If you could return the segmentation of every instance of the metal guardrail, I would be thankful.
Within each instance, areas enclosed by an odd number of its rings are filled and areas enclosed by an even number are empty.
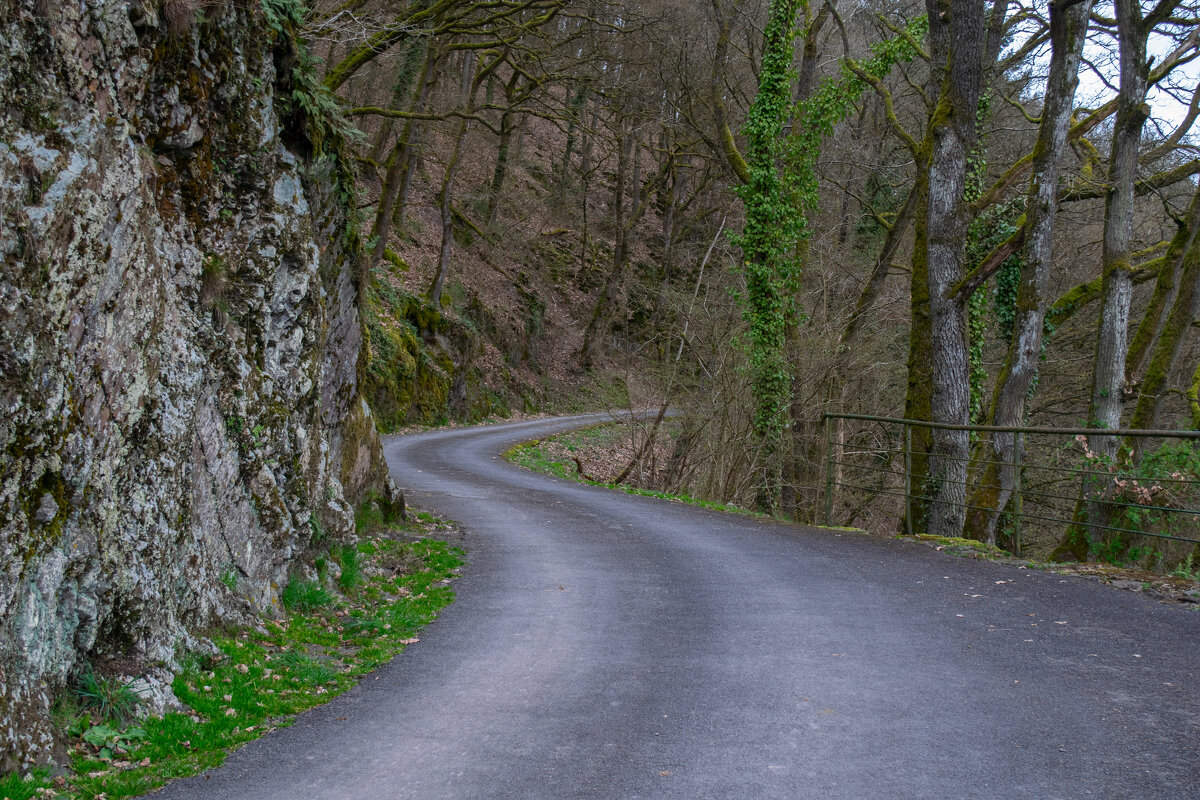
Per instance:
[[[1078,436],[1200,441],[1200,431],[1014,427],[945,424],[871,415],[824,414],[826,469],[824,499],[825,524],[832,525],[837,497],[860,493],[864,505],[882,497],[903,502],[903,513],[884,514],[903,518],[906,534],[914,534],[914,504],[944,502],[913,488],[913,428],[966,431],[972,434],[1013,434],[1012,462],[989,461],[990,447],[962,461],[968,462],[964,508],[1004,514],[1010,526],[1005,531],[1013,551],[1020,554],[1025,528],[1035,527],[1040,537],[1057,539],[1072,525],[1113,533],[1200,544],[1200,480],[1189,476],[1150,478],[1156,491],[1140,482],[1147,480],[1127,472],[1097,470],[1075,446]],[[1013,469],[1012,495],[1006,507],[999,510],[970,505],[972,491],[979,488],[984,468],[993,465]],[[1081,502],[1102,504],[1114,512],[1111,519],[1133,519],[1137,524],[1105,525],[1075,518],[1074,509]],[[1137,487],[1150,502],[1129,502],[1098,496],[1093,489],[1098,485],[1115,486]],[[835,441],[834,426],[836,421],[870,423],[861,430],[847,433]],[[1153,501],[1154,496],[1165,493],[1177,499],[1173,505]],[[1042,439],[1050,439],[1051,446],[1035,446],[1026,454],[1027,444],[1039,445]],[[1185,531],[1168,530],[1168,520]],[[902,464],[895,463],[902,454]]]

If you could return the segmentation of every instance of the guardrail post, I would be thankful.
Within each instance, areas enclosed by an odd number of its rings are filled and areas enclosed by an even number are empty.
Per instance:
[[[1021,553],[1021,543],[1023,504],[1021,467],[1022,458],[1023,434],[1018,432],[1014,433],[1013,462],[1014,475],[1013,482],[1014,492],[1013,501],[1014,514],[1013,537],[1013,554],[1019,557]]]
[[[905,496],[905,526],[907,535],[913,536],[912,481],[912,427],[906,422],[904,426],[904,439],[905,443],[904,450],[905,463],[904,468]]]
[[[833,478],[834,470],[833,438],[832,434],[833,426],[833,417],[825,416],[824,421],[825,425],[826,455],[827,468],[826,473],[825,514],[825,526],[832,526],[832,515],[834,482]]]

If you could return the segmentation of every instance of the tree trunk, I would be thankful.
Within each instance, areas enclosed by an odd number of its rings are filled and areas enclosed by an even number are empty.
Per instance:
[[[1051,61],[1026,203],[1026,241],[1012,335],[1006,359],[997,379],[990,418],[994,426],[1019,426],[1023,422],[1025,401],[1038,370],[1048,302],[1046,294],[1052,260],[1054,226],[1057,204],[1059,166],[1066,144],[1092,0],[1082,0],[1069,6],[1059,2],[1051,4]],[[967,536],[995,544],[1000,513],[1009,501],[1015,485],[1014,454],[1015,434],[994,434],[991,440],[990,458],[969,505]]]
[[[398,109],[404,107],[405,101],[412,99],[412,84],[423,61],[426,39],[410,39],[404,43],[404,54],[396,75],[389,107]],[[370,158],[378,164],[392,145],[392,135],[396,119],[389,117],[383,120],[371,151]]]
[[[1176,290],[1181,266],[1200,225],[1200,192],[1196,193],[1165,253],[1163,266],[1159,270],[1150,302],[1131,341],[1126,366],[1126,382],[1132,384],[1147,365],[1146,360],[1154,349],[1160,333],[1160,324],[1171,296]]]
[[[581,225],[579,274],[585,277],[592,268],[592,260],[590,254],[589,224],[591,172],[592,168],[591,163],[592,151],[599,119],[599,111],[594,109],[591,114],[589,128],[585,136],[581,160],[581,179],[582,183],[581,200]]]
[[[516,95],[522,73],[515,69],[512,76],[504,85],[504,93],[507,106],[502,114],[500,124],[500,133],[495,167],[489,191],[486,218],[486,223],[490,226],[494,224],[498,215],[499,200],[507,174],[511,143],[516,124],[516,116],[513,110]]]
[[[1186,394],[1191,412],[1191,426],[1193,430],[1200,430],[1200,367],[1199,365],[1193,374],[1191,382]]]
[[[1168,384],[1175,370],[1188,331],[1200,310],[1200,245],[1192,225],[1193,233],[1180,273],[1179,287],[1162,331],[1149,362],[1130,424],[1134,428],[1152,429],[1157,427]],[[1147,439],[1136,437],[1129,447],[1139,458]],[[1190,209],[1193,213],[1200,204],[1200,191],[1198,191]]]
[[[945,38],[931,36],[931,43],[947,46],[932,50],[934,63],[947,65],[942,77],[941,95],[930,122],[931,138],[927,235],[932,357],[932,390],[929,416],[933,422],[961,425],[969,423],[970,400],[968,347],[965,300],[950,291],[962,279],[969,211],[965,197],[968,157],[976,137],[976,116],[983,75],[984,29],[984,5],[982,0],[926,0],[932,27],[946,25]],[[941,536],[959,536],[963,531],[969,439],[968,432],[935,429],[931,438],[929,469],[931,484],[928,533]]]
[[[385,177],[373,230],[376,243],[371,259],[372,266],[380,264],[386,248],[395,206],[406,183],[408,162],[418,127],[413,121],[408,120]],[[425,63],[421,83],[421,88],[412,102],[411,109],[415,111],[425,107],[437,78],[440,49],[436,42],[430,42],[427,46]]]
[[[625,221],[625,197],[633,145],[633,131],[626,130],[627,122],[623,119],[618,122],[616,132],[618,161],[613,196],[613,217],[615,237],[612,268],[607,277],[585,332],[581,352],[581,365],[584,370],[591,370],[600,349],[599,341],[605,328],[611,308],[615,305],[623,276],[626,254],[627,231]]]
[[[1126,348],[1132,291],[1131,261],[1135,183],[1141,134],[1150,109],[1144,105],[1148,86],[1147,37],[1142,27],[1140,8],[1136,0],[1116,0],[1121,68],[1119,102],[1114,130],[1105,207],[1100,327],[1097,340],[1089,424],[1099,428],[1118,428],[1124,399]],[[1118,442],[1113,436],[1093,436],[1089,444],[1092,450],[1105,456],[1116,458]]]
[[[566,142],[562,159],[557,190],[560,195],[564,194],[569,180],[571,158],[576,142],[578,125],[580,118],[580,112],[585,103],[587,95],[587,89],[586,85],[581,85],[572,97],[568,88],[569,101],[567,110],[568,114],[568,126]]]
[[[440,308],[443,288],[450,269],[453,241],[453,214],[452,199],[453,187],[470,127],[470,120],[464,117],[459,124],[455,145],[446,167],[439,198],[441,219],[442,239],[437,270],[429,294],[431,304],[436,308]],[[464,60],[461,89],[462,93],[462,107],[468,112],[473,110],[475,92],[479,86],[473,82],[475,69],[476,51],[470,49],[464,53]]]
[[[910,331],[904,418],[912,420],[930,420],[932,388],[932,335],[927,255],[928,195],[927,191],[929,142],[926,136],[913,186],[914,204],[914,240],[911,261],[910,286]],[[902,529],[924,530],[928,523],[928,505],[926,498],[929,470],[928,456],[931,444],[930,428],[913,427],[911,431],[911,485],[914,496],[911,502],[912,520],[902,525]]]
[[[499,200],[507,174],[509,153],[514,128],[512,112],[507,110],[503,114],[501,120],[501,130],[493,176],[489,191],[486,216],[486,223],[490,226],[494,224],[498,215]]]
[[[1101,429],[1120,428],[1125,391],[1127,343],[1133,283],[1131,256],[1133,231],[1134,189],[1141,135],[1149,110],[1145,103],[1148,84],[1147,37],[1138,0],[1115,0],[1120,58],[1120,88],[1109,163],[1108,188],[1105,199],[1101,287],[1101,310],[1096,343],[1088,426]],[[1101,503],[1087,502],[1087,498],[1103,489],[1109,474],[1103,471],[1085,476],[1081,482],[1081,499],[1074,516],[1079,523],[1071,526],[1051,557],[1056,558],[1086,558],[1099,530],[1109,520],[1109,510]],[[1115,464],[1119,455],[1119,438],[1097,434],[1088,438],[1088,448],[1109,464]]]

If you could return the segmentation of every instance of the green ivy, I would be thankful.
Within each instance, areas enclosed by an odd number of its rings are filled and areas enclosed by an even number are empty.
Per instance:
[[[795,253],[806,228],[802,198],[796,187],[808,181],[782,172],[779,165],[784,154],[784,125],[792,117],[791,87],[793,76],[795,20],[804,0],[773,0],[764,32],[764,51],[758,91],[742,131],[747,140],[747,163],[751,180],[737,191],[744,204],[746,221],[742,233],[732,238],[743,251],[743,268],[746,281],[745,314],[749,327],[749,356],[755,402],[754,430],[764,449],[764,459],[770,463],[782,440],[785,412],[791,396],[791,375],[785,352],[786,328],[795,311],[794,300],[799,278],[799,263]]]
[[[742,233],[731,238],[742,250],[746,290],[742,299],[749,328],[749,358],[755,402],[754,430],[763,447],[763,457],[769,466],[778,450],[786,425],[786,410],[791,401],[792,376],[785,349],[787,326],[799,318],[795,302],[801,271],[801,245],[807,234],[806,210],[818,207],[817,161],[821,143],[855,107],[855,103],[871,85],[844,64],[841,76],[823,81],[810,99],[797,105],[791,101],[797,13],[808,6],[806,0],[772,0],[764,33],[764,50],[758,90],[742,131],[746,138],[749,181],[737,190],[745,208],[746,221]],[[872,58],[857,67],[876,79],[887,75],[895,64],[913,59],[917,54],[908,37],[903,36],[872,45]],[[924,17],[910,23],[906,32],[913,42],[922,40],[928,29]],[[793,119],[791,130],[785,137],[785,126]]]
[[[988,307],[990,298],[996,325],[996,335],[1001,342],[1010,341],[1015,322],[1017,291],[1019,287],[1021,258],[1019,254],[1013,254],[1004,261],[993,280],[995,287],[990,297],[985,284],[974,291],[967,301],[969,354],[970,420],[976,424],[985,423],[984,393],[989,376],[983,364],[985,344],[989,330]],[[1018,197],[983,210],[968,226],[965,263],[970,267],[978,266],[999,245],[1009,239],[1016,231],[1024,210],[1024,197]],[[976,125],[979,135],[968,159],[968,171],[964,194],[966,201],[974,201],[982,195],[986,179],[986,143],[982,132],[991,110],[991,97],[985,93],[980,99],[977,110]]]
[[[989,373],[983,365],[984,347],[988,327],[987,308],[987,293],[981,289],[972,293],[968,301],[968,327],[970,382],[970,418],[973,424],[982,424],[984,412],[984,391]]]
[[[305,0],[261,0],[261,8],[267,27],[277,39],[290,40],[295,50],[296,64],[291,71],[291,94],[280,97],[285,113],[302,113],[307,134],[315,157],[337,157],[344,141],[362,138],[363,134],[343,115],[340,100],[322,82],[320,74],[320,60],[313,55],[303,36],[308,6]]]
[[[872,57],[864,62],[843,61],[840,76],[823,79],[811,98],[798,104],[795,110],[796,122],[787,141],[787,176],[791,190],[802,197],[806,206],[815,210],[818,204],[818,186],[815,169],[823,140],[833,134],[835,127],[853,111],[862,95],[872,87],[851,68],[851,63],[867,76],[881,80],[898,64],[911,62],[918,54],[912,43],[922,41],[928,33],[928,17],[920,16],[907,25],[903,36],[871,44]]]

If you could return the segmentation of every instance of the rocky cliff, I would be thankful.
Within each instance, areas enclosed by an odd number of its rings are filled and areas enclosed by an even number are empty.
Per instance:
[[[366,489],[388,490],[373,423],[359,392],[358,249],[343,163],[332,154],[336,140],[293,34],[296,21],[291,0],[0,0],[0,374],[0,772],[48,758],[53,747],[52,698],[86,662],[142,679],[146,697],[169,702],[169,679],[177,658],[203,628],[269,610],[312,541],[348,535],[353,529],[352,501]]]

